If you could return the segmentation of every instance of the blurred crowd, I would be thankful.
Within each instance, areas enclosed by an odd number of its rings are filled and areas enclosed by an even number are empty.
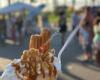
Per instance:
[[[82,11],[75,11],[72,16],[72,25],[74,30],[79,24],[80,28],[77,34],[77,36],[79,39],[79,41],[82,47],[84,56],[84,61],[87,62],[93,60],[93,56],[95,56],[96,64],[100,66],[100,12],[96,13],[96,15],[93,14],[96,12],[92,12],[91,8],[87,7],[88,8],[83,8]],[[80,21],[84,16],[84,18],[80,23]]]
[[[25,36],[32,34],[35,34],[40,32],[40,27],[39,29],[38,24],[35,17],[33,17],[35,18],[31,20],[27,20],[27,16],[24,16],[24,14],[20,13],[16,16],[17,15],[9,15],[11,16],[7,19],[2,20],[2,18],[0,21],[2,25],[0,25],[0,42],[3,43],[11,44],[22,45],[23,41]]]
[[[89,62],[95,60],[96,64],[96,65],[100,66],[100,8],[96,11],[95,9],[97,8],[91,7],[93,8],[89,7],[84,7],[79,10],[77,10],[73,11],[72,16],[72,22],[71,20],[72,26],[72,30],[77,29],[75,28],[79,26],[80,27],[76,35],[78,39],[79,43],[81,46],[83,50],[83,61],[85,62]],[[65,37],[66,31],[69,29],[66,29],[70,26],[67,25],[68,21],[67,20],[69,19],[65,19],[68,17],[66,17],[66,13],[62,10],[59,14],[59,22],[58,20],[59,31],[62,35],[62,45],[63,47],[65,41]]]

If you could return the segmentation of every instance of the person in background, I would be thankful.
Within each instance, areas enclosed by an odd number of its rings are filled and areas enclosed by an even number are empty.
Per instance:
[[[79,12],[77,11],[75,11],[72,16],[72,25],[73,29],[75,29],[77,25],[78,25],[80,20],[79,16]]]
[[[96,58],[96,64],[100,66],[100,17],[97,17],[94,23],[94,29],[93,27],[94,32],[94,36],[93,41],[94,47]]]
[[[15,21],[16,23],[16,19],[13,15],[11,18],[12,28],[11,26],[11,31],[9,32],[12,32],[12,39],[15,43],[16,41],[16,26]]]
[[[47,15],[43,15],[42,18],[43,22],[43,26],[48,28],[50,25],[49,24],[48,15],[46,14]]]
[[[79,40],[81,45],[82,45],[84,57],[84,61],[86,62],[90,60],[91,60],[92,56],[92,46],[89,39],[90,38],[89,31],[89,26],[88,28],[89,24],[89,23],[84,20],[83,25],[81,25],[81,27],[79,31]]]
[[[86,17],[86,21],[87,21],[89,25],[88,28],[89,26],[89,31],[91,43],[92,45],[93,36],[94,38],[93,27],[93,23],[94,19],[93,14],[91,11],[91,9],[92,8],[88,7],[85,9]]]
[[[66,17],[65,13],[62,12],[60,15],[59,24],[60,32],[62,35],[62,45],[64,45],[65,36],[67,28],[66,23]]]
[[[16,21],[15,23],[17,27],[17,32],[18,30],[19,37],[18,42],[19,40],[19,45],[21,45],[23,40],[22,30],[23,24],[23,20],[21,16],[19,16]]]
[[[85,57],[86,60],[85,61],[91,60],[92,58],[92,46],[94,33],[93,32],[93,22],[94,18],[92,12],[91,14],[91,10],[90,7],[87,7],[83,9],[83,13],[84,13],[85,13],[85,18],[84,22],[85,20],[85,26],[87,27],[87,31],[89,36],[88,40],[88,44],[86,45],[87,47],[88,52],[87,50],[85,53],[86,54]],[[84,15],[84,14],[81,14],[83,15]]]

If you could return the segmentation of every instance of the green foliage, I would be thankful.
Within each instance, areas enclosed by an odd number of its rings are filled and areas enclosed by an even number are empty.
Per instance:
[[[58,23],[59,19],[59,15],[58,15],[54,12],[49,12],[47,13],[41,13],[41,15],[48,15],[48,18],[50,23]],[[71,15],[72,17],[73,10],[67,9],[66,8],[66,13],[67,21],[70,21],[71,19]]]
[[[54,23],[58,22],[59,18],[59,16],[53,13],[49,13],[48,18],[50,23]],[[73,11],[68,11],[67,9],[66,13],[67,21],[70,21],[71,20],[72,12]]]
[[[67,17],[67,21],[70,21],[71,19],[71,18],[73,11],[71,10],[67,10],[66,13]]]
[[[48,18],[50,23],[53,23],[58,22],[59,18],[56,14],[52,13],[49,13]]]

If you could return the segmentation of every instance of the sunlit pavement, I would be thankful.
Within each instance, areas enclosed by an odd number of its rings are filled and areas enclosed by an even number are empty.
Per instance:
[[[0,58],[0,72],[2,72],[5,68],[5,66],[11,62],[11,60],[6,58]]]
[[[63,51],[62,58],[62,72],[64,73],[58,73],[60,74],[60,78],[57,80],[100,80],[100,68],[99,68],[94,65],[92,64],[94,63],[83,63],[81,59],[82,54],[82,50],[78,42],[78,41],[77,37],[74,37],[74,38],[64,52]],[[0,45],[0,68],[1,74],[2,72],[5,68],[6,65],[12,61],[10,60],[13,60],[15,58],[19,58],[21,56],[21,52],[26,49],[28,49],[28,43],[29,39],[28,38],[24,38],[25,40],[24,39],[23,44],[22,46],[8,45],[3,45],[5,46]],[[59,34],[55,37],[54,37],[51,43],[52,49],[53,47],[56,51],[56,57],[57,55],[57,54],[61,48],[61,34]],[[66,36],[66,40],[67,38],[70,33],[71,32],[67,32]]]

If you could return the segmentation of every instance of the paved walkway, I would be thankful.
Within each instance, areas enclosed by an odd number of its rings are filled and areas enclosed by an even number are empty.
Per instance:
[[[100,68],[96,67],[94,64],[94,62],[84,63],[82,61],[82,51],[81,46],[80,46],[76,37],[74,37],[74,39],[72,41],[66,49],[62,55],[62,67],[63,73],[60,75],[63,76],[63,79],[60,80],[100,80]],[[56,48],[56,52],[58,47],[55,46],[61,46],[59,45],[61,44],[58,45],[59,42],[55,44],[54,47]],[[57,54],[59,51],[60,47],[59,48]],[[58,41],[60,39],[59,37]],[[54,41],[56,41],[55,39]]]

